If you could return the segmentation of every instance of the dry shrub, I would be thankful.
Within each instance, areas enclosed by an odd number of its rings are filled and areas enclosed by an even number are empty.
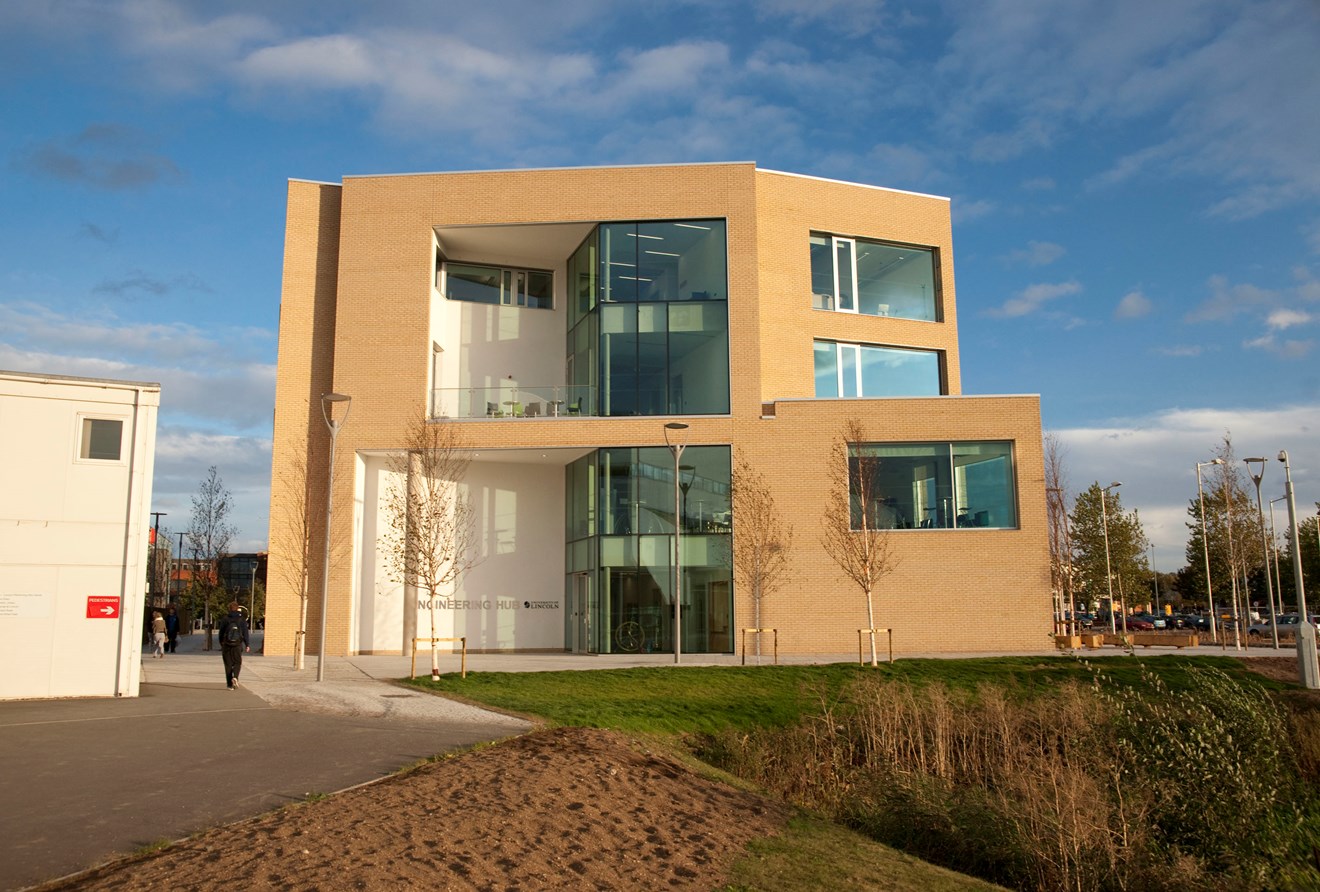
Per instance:
[[[1001,687],[985,686],[972,693],[866,677],[795,728],[722,735],[704,753],[719,765],[922,858],[1016,888],[1047,890],[1263,889],[1320,878],[1304,865],[1294,871],[1307,822],[1301,815],[1283,711],[1257,690],[1244,688],[1217,670],[1194,670],[1188,679],[1189,692],[1174,695],[1152,676],[1139,692],[1111,685],[1098,675],[1094,686],[1065,685],[1044,696],[1010,700]]]

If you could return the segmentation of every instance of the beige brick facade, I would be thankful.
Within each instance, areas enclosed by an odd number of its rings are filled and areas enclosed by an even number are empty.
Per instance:
[[[1039,408],[1036,397],[961,397],[949,204],[945,199],[765,171],[746,163],[359,177],[337,185],[290,182],[278,369],[271,510],[271,553],[266,648],[275,655],[292,651],[299,620],[298,573],[302,550],[287,518],[305,516],[311,525],[309,653],[316,652],[328,435],[318,398],[331,390],[353,395],[350,420],[337,438],[335,542],[355,543],[336,559],[329,579],[328,653],[352,650],[357,565],[367,544],[356,540],[354,506],[361,458],[398,448],[403,428],[428,406],[436,227],[724,218],[727,226],[731,414],[687,417],[689,444],[728,445],[763,471],[796,529],[792,584],[764,605],[763,625],[778,627],[782,652],[847,654],[865,622],[864,601],[820,548],[820,511],[828,484],[822,464],[843,423],[856,417],[875,441],[1011,440],[1015,446],[1017,529],[903,530],[891,533],[899,563],[877,592],[877,623],[893,627],[898,653],[1035,649],[1048,643],[1051,627]],[[942,322],[923,322],[812,310],[808,245],[811,231],[936,248],[942,297]],[[902,399],[814,400],[812,341],[817,338],[942,351],[946,397]],[[486,419],[458,422],[472,446],[482,450],[662,445],[663,416],[623,418]],[[735,590],[735,626],[751,625],[747,598]],[[310,468],[304,487],[298,467]]]

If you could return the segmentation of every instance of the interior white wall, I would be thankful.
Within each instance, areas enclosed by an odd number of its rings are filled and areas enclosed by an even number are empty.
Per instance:
[[[471,464],[463,485],[474,506],[478,562],[459,582],[457,588],[436,600],[434,638],[465,637],[470,650],[523,650],[560,649],[565,646],[563,618],[564,554],[564,473],[563,466],[481,461]],[[408,611],[413,611],[417,636],[432,637],[430,601],[424,593],[405,598],[404,587],[392,577],[379,542],[390,524],[384,506],[389,487],[401,482],[384,457],[363,458],[363,501],[357,631],[359,651],[406,653],[411,644]]]
[[[0,439],[0,585],[0,699],[94,696],[136,696],[139,691],[148,527],[159,391],[130,385],[75,380],[0,378],[0,429],[21,434]],[[82,417],[118,418],[124,422],[120,461],[83,461],[78,458]],[[118,598],[120,618],[88,618],[88,598]]]

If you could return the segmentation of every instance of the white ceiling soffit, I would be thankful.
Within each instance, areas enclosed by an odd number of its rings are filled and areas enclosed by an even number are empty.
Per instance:
[[[473,226],[436,226],[435,230],[443,252],[450,259],[460,261],[479,261],[553,268],[563,263],[588,235],[596,223],[543,223],[538,224],[481,225]]]

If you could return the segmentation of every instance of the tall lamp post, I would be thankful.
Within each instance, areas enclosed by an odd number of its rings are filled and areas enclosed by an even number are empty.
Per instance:
[[[673,494],[674,512],[674,552],[673,556],[674,572],[673,598],[674,606],[674,661],[677,665],[681,660],[681,601],[682,587],[681,554],[680,482],[681,472],[680,460],[687,442],[679,442],[677,432],[687,430],[690,425],[680,422],[669,422],[664,425],[664,434],[666,445],[673,455],[674,461],[674,490]],[[674,442],[670,438],[670,431],[676,432]]]
[[[1274,511],[1274,503],[1286,500],[1287,496],[1281,496],[1270,501],[1270,541],[1274,564],[1274,586],[1277,596],[1279,614],[1284,612],[1283,592],[1277,544],[1277,536]]]
[[[1207,462],[1197,462],[1196,467],[1202,534],[1204,562],[1206,577],[1208,607],[1210,616],[1211,642],[1216,642],[1218,638],[1217,627],[1217,613],[1214,606],[1208,546],[1208,540],[1204,499],[1202,486],[1201,467],[1224,464],[1223,459],[1217,458]]]
[[[1269,553],[1269,545],[1266,534],[1261,493],[1261,487],[1266,459],[1262,457],[1243,458],[1256,488],[1259,524],[1265,563],[1264,573],[1267,585],[1267,595],[1269,600],[1270,618],[1273,646],[1276,651],[1279,647],[1277,620],[1274,606],[1273,585],[1270,572]]]
[[[321,609],[317,674],[317,682],[324,681],[324,661],[327,643],[328,609],[328,581],[331,559],[331,532],[336,441],[339,430],[346,421],[351,407],[351,396],[336,393],[326,393],[321,396],[322,413],[331,435],[329,458],[323,572],[322,578]],[[334,403],[345,403],[345,411],[342,419],[335,421],[333,407]]]
[[[1236,559],[1233,535],[1233,507],[1232,492],[1230,488],[1230,476],[1226,468],[1222,478],[1222,486],[1224,494],[1226,527],[1228,542],[1233,624],[1234,628],[1235,649],[1239,650],[1243,649],[1243,639],[1242,618],[1239,608],[1239,601],[1238,582],[1236,572]]]
[[[1295,504],[1295,496],[1291,477],[1288,453],[1281,450],[1278,454],[1278,460],[1285,466],[1285,495],[1288,504],[1293,564],[1299,620],[1296,637],[1300,679],[1305,687],[1312,689],[1320,688],[1320,667],[1317,663],[1316,629],[1310,622],[1310,616],[1306,605],[1301,556],[1301,544]]]
[[[1106,496],[1111,489],[1121,486],[1121,482],[1115,481],[1101,490],[1102,526],[1104,541],[1106,564],[1106,576],[1108,591],[1109,609],[1111,629],[1111,633],[1117,634],[1117,629],[1114,614],[1114,608],[1112,576],[1110,550],[1107,523],[1107,517]],[[1126,621],[1124,617],[1124,628],[1126,631]]]

